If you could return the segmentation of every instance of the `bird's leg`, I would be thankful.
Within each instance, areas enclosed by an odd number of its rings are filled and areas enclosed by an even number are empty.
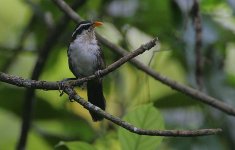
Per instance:
[[[86,89],[87,85],[87,82],[84,82],[80,85],[79,86],[82,90]]]
[[[102,77],[101,76],[101,70],[97,70],[95,73],[95,76],[98,78]]]
[[[58,84],[60,95],[61,97],[64,93],[64,89],[66,86],[70,86],[72,85],[68,85],[67,81],[74,80],[76,80],[76,78],[66,78],[64,79],[58,83]],[[72,102],[71,98],[69,98],[71,102]]]
[[[63,83],[57,82],[58,88],[58,90],[60,94],[60,96],[62,96],[64,92],[63,91]]]
[[[87,82],[84,82],[78,85],[83,91],[86,87],[87,85]],[[62,79],[62,83],[64,81],[66,81],[76,80],[82,77],[77,77],[79,78],[67,78],[63,80]]]

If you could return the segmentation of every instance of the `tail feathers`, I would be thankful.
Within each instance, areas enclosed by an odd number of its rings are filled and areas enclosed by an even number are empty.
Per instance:
[[[103,97],[103,93],[102,80],[100,79],[94,79],[96,80],[91,80],[87,82],[87,89],[88,101],[94,105],[104,110],[105,110],[106,105],[104,95]],[[100,121],[104,118],[103,117],[99,115],[92,111],[89,111],[94,122],[95,121]]]

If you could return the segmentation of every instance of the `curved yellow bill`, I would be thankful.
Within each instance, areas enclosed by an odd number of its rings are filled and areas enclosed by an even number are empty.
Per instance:
[[[97,27],[103,25],[103,23],[98,21],[95,21],[93,24],[94,27]]]

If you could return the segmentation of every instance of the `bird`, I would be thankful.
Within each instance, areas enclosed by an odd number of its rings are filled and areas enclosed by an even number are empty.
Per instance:
[[[95,74],[101,70],[105,68],[105,65],[103,52],[97,40],[95,33],[95,28],[102,25],[104,23],[97,21],[81,21],[76,27],[72,35],[72,37],[67,51],[69,68],[76,78],[86,77]],[[105,110],[106,105],[106,101],[103,92],[102,78],[98,78],[87,81],[87,93],[88,101],[94,105],[102,109],[103,110]],[[99,121],[104,120],[102,116],[94,112],[89,110],[89,112],[91,116],[93,121]]]

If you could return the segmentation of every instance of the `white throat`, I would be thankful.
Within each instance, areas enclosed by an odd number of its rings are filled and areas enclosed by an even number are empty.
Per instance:
[[[97,44],[96,35],[95,37],[95,32],[93,31],[85,30],[87,31],[83,31],[80,35],[77,35],[76,40],[75,38],[74,42],[79,43],[83,44],[81,45],[92,44]]]
[[[94,31],[85,31],[81,33],[83,34],[78,35],[74,41],[70,44],[69,50],[69,54],[71,58],[71,62],[76,69],[74,71],[77,75],[75,76],[78,76],[78,74],[83,76],[87,76],[95,73],[97,65],[97,58],[100,54],[98,43],[96,39]]]

